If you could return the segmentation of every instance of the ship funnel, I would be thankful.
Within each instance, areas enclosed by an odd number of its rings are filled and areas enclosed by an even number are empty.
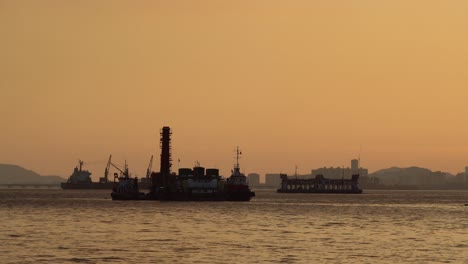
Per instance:
[[[161,153],[160,172],[161,174],[166,177],[170,175],[172,162],[171,155],[171,148],[170,143],[171,139],[170,137],[172,133],[171,132],[170,127],[163,127],[161,133],[161,137],[160,141],[161,143]]]

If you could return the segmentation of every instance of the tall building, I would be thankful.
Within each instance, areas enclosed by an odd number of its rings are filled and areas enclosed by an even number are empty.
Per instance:
[[[360,173],[359,172],[359,160],[355,159],[351,160],[351,168],[352,174]]]
[[[464,181],[465,183],[468,182],[468,166],[466,167],[465,168],[465,175],[463,183]]]
[[[281,184],[281,181],[280,174],[266,174],[265,177],[265,186],[275,188],[279,188]]]
[[[247,175],[248,181],[249,181],[249,185],[253,187],[258,187],[260,184],[260,175],[256,173],[251,173]]]

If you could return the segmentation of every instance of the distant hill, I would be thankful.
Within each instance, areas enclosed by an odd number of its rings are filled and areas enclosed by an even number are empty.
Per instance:
[[[397,167],[393,167],[376,171],[370,174],[373,176],[384,176],[382,177],[389,176],[399,174],[424,174],[431,173],[432,171],[428,169],[412,166],[414,167],[403,168]]]
[[[0,164],[0,184],[58,184],[67,180],[59,176],[42,176],[35,172],[21,167],[16,165],[6,164]]]
[[[446,176],[450,176],[452,175],[447,173],[441,172],[434,172],[430,170],[425,168],[415,167],[402,168],[396,167],[391,167],[391,168],[379,170],[370,174],[369,175],[380,179],[383,184],[390,185],[401,184],[414,185],[437,184],[442,184]]]

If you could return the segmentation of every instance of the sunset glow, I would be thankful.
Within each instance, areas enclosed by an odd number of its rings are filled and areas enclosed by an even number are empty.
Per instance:
[[[126,159],[133,174],[144,175],[150,156],[159,157],[159,131],[165,125],[173,129],[173,167],[192,167],[197,159],[204,167],[219,167],[223,175],[229,175],[237,145],[242,149],[241,169],[247,173],[292,172],[297,164],[300,173],[310,173],[311,169],[326,166],[349,166],[349,161],[360,156],[362,166],[372,171],[393,166],[417,166],[454,173],[461,172],[468,163],[468,71],[468,1],[369,1],[314,0],[310,1],[0,1],[0,116],[3,125],[0,136],[0,163],[17,164],[44,174],[68,176],[79,159],[83,159],[95,179],[102,176],[107,158],[111,153],[115,163],[123,164]]]

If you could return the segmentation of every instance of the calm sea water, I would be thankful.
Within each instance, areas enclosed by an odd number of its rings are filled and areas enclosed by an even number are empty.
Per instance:
[[[108,191],[45,190],[4,190],[0,191],[0,263],[468,263],[468,205],[468,191],[369,191],[360,195],[309,194],[279,194],[271,190],[257,190],[257,196],[250,202],[169,202],[147,201],[112,201]]]

